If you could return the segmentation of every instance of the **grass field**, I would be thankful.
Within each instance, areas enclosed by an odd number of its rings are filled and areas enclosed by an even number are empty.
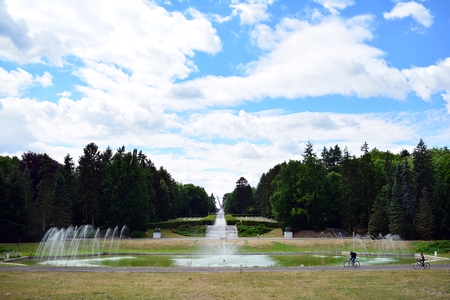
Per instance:
[[[290,272],[253,272],[215,273],[211,272],[189,273],[121,273],[25,272],[0,272],[0,298],[5,299],[193,299],[384,299],[450,299],[450,270],[408,271],[376,271],[344,270],[338,271]]]

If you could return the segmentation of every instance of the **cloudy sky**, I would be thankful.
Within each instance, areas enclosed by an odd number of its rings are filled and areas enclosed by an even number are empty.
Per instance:
[[[300,158],[308,140],[319,154],[324,147],[339,145],[357,156],[361,155],[360,147],[365,141],[372,147],[397,153],[403,149],[412,151],[422,137],[428,148],[450,146],[450,0],[409,1],[377,0],[102,0],[0,0],[0,155],[18,156],[27,151],[46,153],[61,163],[68,152],[77,162],[85,145],[94,141],[102,151],[108,146],[115,150],[124,145],[128,151],[141,150],[159,167],[164,166],[177,181],[204,186],[208,194],[222,195],[233,190],[239,177],[243,176],[255,187],[262,173],[281,162]]]

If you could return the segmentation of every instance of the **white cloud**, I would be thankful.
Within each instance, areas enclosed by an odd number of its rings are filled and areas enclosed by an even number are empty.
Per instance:
[[[245,68],[246,72],[245,76],[223,77],[214,77],[210,76],[185,82],[184,85],[202,91],[205,97],[196,101],[206,106],[217,105],[232,105],[244,101],[255,101],[266,97],[275,98],[287,98],[292,99],[310,96],[320,96],[333,94],[348,95],[354,95],[361,97],[385,96],[401,100],[410,92],[410,87],[406,79],[398,69],[388,66],[386,62],[382,57],[384,53],[379,49],[369,46],[366,42],[372,39],[371,23],[373,18],[369,16],[361,16],[345,20],[335,16],[331,16],[316,24],[289,18],[283,19],[273,31],[267,26],[263,25],[257,26],[252,34],[256,44],[266,51],[259,59],[247,64]]]
[[[28,88],[36,85],[40,85],[44,87],[51,86],[52,84],[52,77],[50,73],[44,72],[44,76],[34,76],[21,68],[17,68],[17,70],[12,70],[9,72],[2,68],[0,68],[0,96],[19,96],[22,92]]]
[[[401,2],[397,3],[393,9],[389,12],[384,12],[383,14],[384,18],[389,20],[394,19],[399,19],[408,17],[412,17],[415,21],[425,27],[430,27],[433,23],[433,17],[431,14],[430,10],[421,4],[414,1],[409,2]]]
[[[245,101],[255,101],[266,98],[286,98],[293,99],[305,97],[314,97],[335,94],[365,98],[382,96],[403,101],[412,91],[427,102],[433,94],[450,89],[449,76],[450,57],[434,65],[425,67],[416,67],[400,70],[387,64],[383,57],[384,52],[367,44],[373,37],[371,16],[363,15],[346,20],[336,16],[325,17],[318,23],[311,23],[295,19],[285,18],[273,29],[263,24],[256,26],[252,34],[255,44],[266,52],[258,59],[246,64],[244,76],[217,77],[209,76],[182,83],[184,88],[189,86],[200,96],[189,103],[192,107],[199,104],[204,106],[223,105],[232,106]]]
[[[342,10],[349,6],[351,6],[355,4],[355,0],[314,0],[314,2],[318,3],[328,10],[333,14],[339,14],[338,10]]]
[[[233,0],[230,6],[233,10],[233,15],[239,15],[241,24],[248,24],[252,25],[260,22],[269,20],[270,16],[267,12],[268,6],[273,4],[274,0],[248,0],[241,2],[238,0]]]
[[[401,71],[407,79],[412,91],[413,91],[424,100],[429,101],[432,94],[448,90],[450,90],[450,57],[444,60],[439,62],[435,65],[430,66],[426,67],[413,67],[409,69],[405,69]]]
[[[17,71],[13,70],[9,72],[2,68],[0,68],[0,96],[18,96],[23,88],[33,85],[33,76],[27,72],[22,69],[18,68]]]
[[[8,12],[8,6],[4,0],[0,0],[0,37],[4,37],[2,42],[9,45],[9,47],[13,47],[17,50],[24,50],[31,46],[31,38],[29,37],[27,24],[23,18],[13,18]]]
[[[442,97],[447,103],[446,107],[448,112],[450,113],[450,90],[446,90],[445,93],[441,94]]]
[[[69,91],[64,91],[62,92],[57,94],[57,96],[64,97],[62,98],[67,98],[72,96],[72,93]]]
[[[53,86],[52,80],[53,78],[51,74],[45,71],[43,76],[37,76],[36,78],[36,82],[40,83],[43,87]]]
[[[62,2],[55,0],[30,2],[25,0],[7,1],[8,11],[12,18],[26,20],[29,35],[32,39],[32,46],[19,53],[7,38],[0,37],[0,56],[12,61],[23,63],[36,62],[45,63],[44,56],[53,64],[61,66],[65,63],[65,57],[71,55],[85,61],[112,63],[119,68],[131,72],[133,82],[156,86],[165,85],[175,78],[186,78],[195,68],[190,59],[197,50],[212,54],[221,50],[221,42],[215,30],[205,16],[193,9],[186,10],[187,15],[177,12],[169,12],[149,2],[137,0],[124,1],[91,0]]]

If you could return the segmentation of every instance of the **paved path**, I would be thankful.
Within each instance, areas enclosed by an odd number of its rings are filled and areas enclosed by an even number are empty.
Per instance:
[[[241,268],[225,267],[50,267],[16,266],[0,266],[0,272],[98,272],[105,273],[109,272],[118,273],[147,273],[151,272],[158,273],[189,272],[275,272],[300,272],[323,271],[346,271],[350,272],[359,271],[385,271],[412,270],[414,271],[411,265],[380,265],[376,266],[362,266],[358,268],[345,268],[342,266],[327,266],[305,267],[255,267],[249,268],[245,267]],[[435,269],[439,269],[450,270],[450,264],[432,264],[430,270],[415,270],[418,272],[431,272]]]

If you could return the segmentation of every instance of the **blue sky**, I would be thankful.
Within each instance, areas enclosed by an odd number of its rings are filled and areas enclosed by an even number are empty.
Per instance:
[[[223,0],[219,1],[199,0],[128,0],[31,1],[23,0],[0,0],[0,155],[18,156],[27,151],[47,153],[60,162],[68,152],[77,161],[85,145],[94,141],[102,151],[108,146],[115,150],[123,145],[130,151],[136,148],[143,151],[158,166],[164,166],[177,181],[204,186],[208,194],[222,195],[233,190],[238,177],[243,176],[255,187],[262,173],[281,162],[300,158],[306,143],[310,140],[318,154],[325,147],[347,147],[351,154],[360,155],[360,146],[367,142],[370,148],[398,152],[403,149],[412,151],[422,137],[429,148],[450,145],[450,0],[405,1],[379,0]]]

